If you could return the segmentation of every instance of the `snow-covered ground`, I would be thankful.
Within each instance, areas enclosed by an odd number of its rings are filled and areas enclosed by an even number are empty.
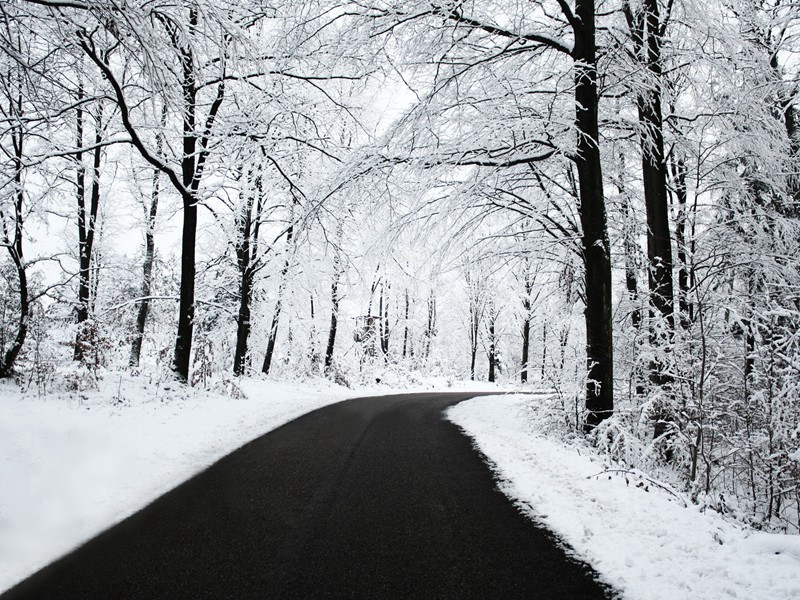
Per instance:
[[[324,381],[279,383],[247,378],[236,382],[245,396],[239,399],[175,385],[169,386],[126,374],[104,373],[96,390],[41,397],[34,393],[22,395],[16,385],[0,382],[0,592],[6,589],[68,551],[131,514],[248,441],[310,411],[346,398],[394,393],[393,387],[385,385],[347,389]],[[401,391],[446,390],[497,390],[497,386],[475,383],[458,384],[448,380],[431,378]]]
[[[524,406],[533,396],[487,396],[461,403],[448,411],[448,418],[466,431],[490,462],[500,482],[500,489],[531,517],[556,533],[574,553],[592,565],[604,580],[620,591],[625,599],[671,600],[740,598],[750,600],[800,599],[800,536],[757,533],[728,522],[715,513],[705,513],[640,474],[609,473],[602,458],[585,445],[567,445],[534,432],[528,424]]]
[[[354,395],[351,390],[324,384],[282,384],[251,380],[239,382],[247,398],[236,399],[216,394],[192,391],[176,386],[169,390],[140,378],[107,375],[101,382],[99,390],[83,393],[84,398],[23,396],[12,384],[0,387],[0,573],[0,592],[44,565],[137,510],[248,441],[307,412]]]

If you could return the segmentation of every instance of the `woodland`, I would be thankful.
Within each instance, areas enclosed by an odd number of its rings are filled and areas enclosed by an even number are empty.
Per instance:
[[[233,393],[242,375],[291,379],[328,378],[343,385],[475,379],[553,392],[537,398],[536,427],[586,437],[621,464],[665,474],[695,502],[767,530],[796,533],[800,527],[800,131],[800,4],[785,0],[2,0],[0,12],[0,376],[33,393],[83,389],[111,370]]]

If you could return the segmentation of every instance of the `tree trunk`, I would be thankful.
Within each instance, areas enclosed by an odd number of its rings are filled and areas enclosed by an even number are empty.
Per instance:
[[[427,306],[427,319],[422,352],[422,357],[426,362],[431,352],[432,338],[434,337],[436,329],[436,299],[432,290],[431,290],[428,297]]]
[[[287,274],[291,265],[291,247],[293,236],[294,226],[293,224],[288,228],[287,235],[287,256],[284,262],[280,275],[281,280],[278,291],[278,294],[271,324],[266,352],[262,367],[262,372],[268,376],[271,367],[277,336],[279,321],[282,310],[282,301],[285,291]]]
[[[686,227],[688,219],[688,199],[686,166],[682,156],[672,159],[672,176],[674,191],[678,206],[676,225],[676,236],[678,271],[678,295],[679,323],[685,330],[694,319],[693,306],[689,299],[690,285],[688,248]]]
[[[586,304],[585,317],[587,348],[586,431],[591,430],[613,413],[613,353],[610,252],[599,147],[598,104],[595,37],[595,9],[593,0],[576,0],[575,41],[573,55],[575,62],[575,80],[576,122],[578,134],[576,163],[579,183],[580,217],[582,228],[582,250],[585,267],[585,292]]]
[[[658,0],[643,0],[642,13],[634,15],[626,4],[625,10],[636,54],[647,70],[652,81],[636,95],[640,130],[644,197],[646,208],[648,231],[648,279],[650,295],[651,315],[649,336],[651,346],[655,349],[670,353],[674,335],[674,304],[672,246],[668,213],[667,170],[664,149],[661,98],[662,69],[661,62],[661,27]],[[649,378],[652,384],[659,388],[669,388],[674,380],[663,360],[657,353],[649,365]],[[669,408],[663,407],[657,410],[654,434],[656,439],[666,433],[670,419]]]
[[[329,332],[324,363],[324,369],[326,374],[330,374],[333,363],[333,356],[338,325],[339,297],[339,292],[338,288],[341,275],[341,258],[339,254],[339,249],[337,249],[334,258],[334,271],[333,280],[331,286],[331,299],[332,305]],[[339,235],[339,241],[342,235]]]
[[[181,249],[181,270],[178,325],[173,360],[173,369],[179,381],[188,382],[191,354],[195,308],[194,298],[195,296],[196,252],[197,204],[192,197],[183,199],[183,219]]]
[[[89,333],[86,329],[91,309],[93,257],[93,251],[100,196],[100,170],[102,158],[102,149],[100,145],[103,141],[102,122],[102,104],[95,116],[95,148],[93,152],[92,179],[88,210],[85,201],[85,175],[81,163],[77,197],[78,211],[79,268],[78,287],[78,303],[76,313],[77,328],[73,359],[77,361],[85,361],[89,343],[87,337]],[[77,141],[82,144],[84,112],[80,110],[78,116]],[[82,160],[82,153],[79,153],[78,160]]]
[[[541,375],[541,379],[544,380],[546,375],[547,348],[547,342],[548,334],[547,323],[545,322],[542,327],[543,331],[542,336],[542,350],[541,369],[540,373]]]
[[[626,184],[623,178],[626,171],[625,153],[620,152],[619,156],[620,166],[620,173],[617,185],[622,200],[625,223],[623,236],[624,240],[625,266],[625,282],[629,300],[632,304],[631,317],[631,323],[636,330],[640,328],[642,316],[639,308],[638,279],[638,251],[636,219],[636,215],[631,203]]]
[[[495,337],[496,325],[496,315],[493,313],[490,320],[488,329],[489,337],[489,346],[488,357],[489,361],[488,378],[488,382],[494,382],[496,374],[496,341]]]
[[[524,319],[522,335],[523,343],[522,347],[521,374],[521,383],[526,383],[528,380],[529,352],[530,332],[530,319]]]
[[[22,243],[24,212],[23,213],[24,197],[23,179],[24,137],[22,125],[17,125],[11,128],[11,135],[13,148],[14,182],[13,194],[14,202],[14,235],[13,240],[9,239],[8,231],[5,225],[5,217],[0,210],[0,218],[3,222],[3,235],[5,244],[18,276],[20,306],[17,333],[12,344],[3,356],[0,365],[0,378],[6,378],[13,374],[16,361],[23,346],[27,335],[31,311],[26,268],[23,255],[23,247]],[[21,91],[16,101],[10,97],[10,109],[9,113],[19,118],[22,114],[22,98]]]
[[[141,351],[150,303],[149,297],[152,293],[152,279],[155,251],[155,231],[160,191],[160,178],[161,172],[158,168],[153,170],[150,208],[146,213],[145,246],[145,255],[142,270],[143,275],[140,293],[141,297],[137,313],[136,328],[132,341],[129,362],[129,366],[136,367],[140,366]],[[163,148],[164,128],[166,127],[167,109],[166,103],[162,108],[161,123],[161,129],[156,136],[157,153],[161,155]]]
[[[403,335],[402,358],[406,359],[408,352],[409,330],[408,324],[410,303],[408,290],[406,288],[404,296],[404,328]]]
[[[389,299],[388,294],[389,286],[382,283],[379,299],[379,316],[380,346],[385,362],[389,362],[389,340],[390,336],[389,319]]]

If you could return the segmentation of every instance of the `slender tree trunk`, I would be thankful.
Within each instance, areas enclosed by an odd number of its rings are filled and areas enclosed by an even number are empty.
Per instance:
[[[613,413],[613,353],[610,252],[599,146],[598,105],[595,34],[595,8],[593,0],[576,0],[575,41],[573,55],[575,62],[575,78],[576,122],[578,133],[576,163],[579,183],[580,217],[582,228],[582,250],[585,267],[585,289],[586,307],[585,314],[588,376],[586,392],[586,429],[591,430]]]
[[[688,205],[687,207],[688,195],[686,166],[682,156],[673,157],[672,164],[672,176],[674,191],[678,207],[676,223],[676,236],[678,271],[678,295],[679,323],[685,330],[694,319],[692,303],[690,301],[690,288],[689,263],[687,237]]]
[[[333,280],[331,286],[331,301],[332,305],[331,312],[331,316],[328,339],[324,363],[324,369],[326,374],[330,374],[333,363],[333,357],[338,326],[338,321],[339,303],[340,299],[339,294],[339,285],[342,267],[341,262],[340,250],[337,247],[334,257],[334,269]],[[337,237],[341,242],[341,227],[340,233]]]
[[[244,375],[248,369],[248,341],[251,328],[251,309],[252,287],[251,267],[248,263],[247,272],[243,273],[240,280],[240,297],[239,308],[237,318],[237,331],[233,370],[234,374],[238,376]]]
[[[488,326],[489,347],[488,356],[489,365],[488,366],[488,382],[495,382],[497,360],[496,353],[496,339],[495,335],[496,331],[496,315],[493,309]]]
[[[409,298],[409,293],[406,288],[404,295],[404,326],[403,335],[402,358],[406,359],[408,352],[409,330],[408,324],[410,303]]]
[[[24,200],[23,175],[24,162],[24,135],[22,125],[18,125],[11,128],[11,134],[13,150],[14,182],[13,194],[14,202],[14,229],[13,240],[9,238],[9,234],[5,224],[5,217],[0,209],[0,218],[3,223],[3,235],[6,247],[17,273],[19,288],[19,317],[16,336],[10,347],[4,354],[0,363],[0,378],[6,378],[13,374],[16,361],[23,346],[27,335],[31,311],[26,268],[24,260],[22,239],[24,214],[23,210]],[[22,96],[21,91],[16,99],[10,98],[10,114],[21,117],[23,113]]]
[[[150,207],[145,215],[146,219],[145,240],[145,254],[142,269],[142,283],[140,292],[141,300],[138,307],[135,332],[132,341],[129,362],[130,367],[138,367],[141,359],[141,352],[150,304],[149,297],[152,293],[152,280],[155,252],[155,231],[160,191],[160,180],[161,170],[153,169]],[[162,154],[163,148],[164,128],[166,127],[167,109],[166,103],[162,108],[161,123],[161,129],[156,136],[156,145],[158,154]]]
[[[522,335],[522,350],[521,369],[520,373],[521,383],[526,383],[528,380],[529,352],[530,336],[530,318],[526,317],[523,322]],[[525,310],[528,310],[527,305]]]
[[[522,347],[522,352],[520,376],[522,384],[528,381],[530,341],[530,334],[532,303],[531,296],[534,286],[534,276],[531,275],[529,258],[525,262],[524,285],[523,308]]]
[[[79,266],[78,289],[78,303],[76,313],[77,330],[73,358],[77,361],[85,361],[89,343],[87,325],[91,312],[93,253],[100,197],[100,170],[102,158],[102,149],[100,145],[103,141],[102,104],[95,116],[95,129],[92,171],[92,181],[90,190],[89,207],[87,208],[85,200],[85,175],[81,173],[77,197],[78,211]],[[77,138],[82,143],[84,121],[84,114],[82,110],[78,116],[78,125]],[[83,172],[83,165],[78,168]]]
[[[285,292],[286,280],[291,264],[291,248],[293,241],[294,224],[291,224],[287,231],[287,255],[280,273],[280,282],[276,304],[271,324],[266,352],[262,367],[262,371],[265,375],[269,374],[274,354],[280,317],[282,310],[282,302]]]
[[[247,171],[245,186],[245,192],[246,196],[241,211],[236,220],[237,239],[236,248],[237,265],[239,270],[240,283],[239,288],[239,306],[237,318],[237,329],[233,368],[234,375],[240,376],[246,373],[248,366],[248,343],[251,326],[251,303],[254,274],[253,269],[254,256],[253,237],[253,207],[256,201],[255,197],[259,192],[257,183],[252,189],[252,168]],[[260,196],[258,200],[260,206]]]
[[[436,329],[436,299],[433,291],[431,290],[428,297],[427,306],[427,319],[422,352],[424,361],[425,359],[426,362],[430,354],[432,342]]]
[[[76,307],[76,319],[78,326],[73,356],[73,360],[83,360],[83,349],[82,338],[80,329],[88,317],[87,305],[81,300],[84,288],[83,279],[85,240],[85,224],[86,204],[85,200],[86,190],[84,152],[80,150],[75,154],[76,166],[76,198],[78,210],[78,227],[79,275],[79,286],[78,303]],[[78,88],[77,97],[78,106],[76,110],[76,149],[84,148],[84,111],[82,102],[84,98],[84,91],[81,83]]]
[[[379,299],[379,313],[380,317],[379,322],[380,342],[380,346],[385,362],[389,362],[389,341],[390,337],[389,318],[389,299],[388,294],[389,286],[384,283],[381,287]]]
[[[638,278],[638,262],[637,257],[638,251],[636,217],[624,179],[626,168],[625,154],[620,152],[619,156],[620,166],[620,174],[617,182],[617,186],[623,203],[622,209],[624,213],[625,222],[623,235],[624,241],[625,263],[625,281],[629,300],[633,307],[631,313],[631,323],[635,329],[639,329],[642,317],[639,309]]]

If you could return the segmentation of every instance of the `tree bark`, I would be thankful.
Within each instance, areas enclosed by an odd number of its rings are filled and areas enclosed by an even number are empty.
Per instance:
[[[237,317],[237,330],[233,369],[235,375],[240,376],[244,374],[248,365],[248,343],[251,326],[251,305],[253,281],[254,277],[253,268],[254,255],[253,238],[253,206],[256,201],[255,197],[258,192],[258,185],[251,189],[250,176],[253,172],[248,170],[248,177],[245,186],[246,199],[237,220],[237,234],[236,252],[240,283],[239,288],[239,307]]]
[[[332,305],[329,332],[324,363],[324,370],[327,375],[331,373],[333,362],[333,357],[338,326],[339,296],[339,285],[341,274],[341,261],[340,250],[337,248],[334,255],[334,269],[333,280],[331,286],[331,299]],[[341,226],[340,233],[337,237],[339,242],[341,242]]]
[[[389,286],[382,282],[379,299],[379,316],[380,346],[385,362],[389,362],[389,341],[390,337],[389,318],[389,303],[388,292]]]
[[[488,359],[489,363],[488,367],[488,382],[495,382],[497,361],[496,354],[496,341],[495,337],[496,327],[496,314],[492,312],[488,327],[489,340]]]
[[[100,172],[102,157],[103,126],[102,122],[103,106],[99,104],[95,118],[95,129],[92,171],[92,178],[88,209],[85,200],[85,172],[82,163],[82,151],[76,159],[80,161],[77,198],[79,267],[78,288],[78,302],[76,312],[77,329],[73,357],[77,361],[85,361],[90,342],[88,338],[87,324],[91,310],[93,257],[95,235],[100,197]],[[76,142],[83,144],[84,111],[79,109],[77,117],[77,131]],[[80,89],[79,98],[83,95]]]
[[[22,244],[24,214],[23,210],[24,202],[23,172],[24,164],[24,131],[20,119],[23,113],[22,96],[21,90],[17,98],[9,97],[10,111],[8,113],[17,117],[17,124],[11,128],[11,134],[13,150],[12,163],[14,167],[14,186],[13,190],[14,206],[14,230],[13,239],[9,239],[9,235],[5,223],[5,217],[0,210],[0,217],[3,223],[3,235],[6,248],[17,272],[19,288],[18,292],[20,305],[17,332],[12,344],[2,357],[0,364],[0,378],[6,378],[13,374],[16,361],[27,337],[28,327],[31,314],[31,309],[26,268],[23,255],[23,242]]]
[[[408,323],[410,303],[408,290],[406,288],[404,296],[404,325],[403,336],[402,357],[404,360],[407,356],[408,351],[409,331],[409,327]]]
[[[529,352],[530,338],[530,318],[526,316],[523,322],[522,335],[522,352],[520,378],[522,383],[526,383],[528,380]],[[524,304],[526,312],[526,315],[529,314],[529,301],[525,301]]]
[[[286,280],[291,264],[291,247],[293,240],[294,226],[292,223],[287,231],[287,255],[280,273],[280,282],[276,304],[271,324],[266,352],[262,367],[262,371],[265,375],[269,374],[273,358],[276,342],[280,316],[282,311],[282,302],[285,291],[286,284]]]
[[[587,347],[586,430],[590,431],[613,413],[613,352],[610,247],[607,231],[607,220],[603,190],[602,169],[598,142],[599,138],[595,30],[595,8],[593,0],[576,0],[575,41],[573,55],[575,62],[575,82],[576,124],[578,133],[576,162],[579,184],[580,216],[582,228],[582,250],[585,267],[585,295],[586,301],[585,320]]]
[[[687,236],[688,206],[688,195],[686,166],[682,156],[672,159],[672,176],[674,191],[678,207],[676,223],[676,237],[678,272],[678,301],[679,317],[678,322],[685,330],[694,319],[693,306],[690,300],[690,286],[689,263]]]
[[[155,252],[155,231],[160,191],[160,180],[161,170],[153,168],[150,208],[146,213],[145,248],[145,255],[142,267],[143,278],[140,292],[142,299],[139,304],[136,321],[136,329],[132,340],[129,367],[139,367],[142,347],[150,303],[149,297],[152,292],[152,280]],[[163,139],[167,116],[167,108],[166,104],[162,107],[161,124],[161,129],[156,136],[156,149],[159,155],[163,150]]]

